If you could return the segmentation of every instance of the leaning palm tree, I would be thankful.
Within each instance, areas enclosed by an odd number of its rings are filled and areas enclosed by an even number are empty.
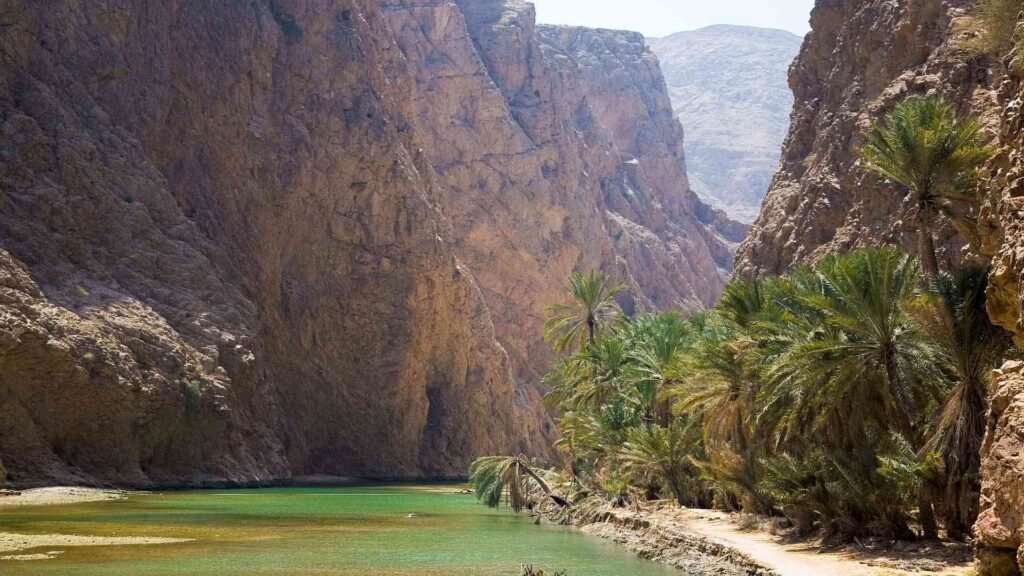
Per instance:
[[[553,343],[556,352],[579,350],[587,344],[595,342],[600,334],[621,317],[621,310],[613,297],[626,289],[625,285],[617,283],[613,284],[601,271],[593,270],[587,275],[577,272],[571,273],[568,284],[568,291],[572,299],[571,304],[555,304],[547,308],[549,316],[544,325],[545,340]]]
[[[507,494],[508,505],[517,513],[528,506],[529,496],[534,487],[538,488],[557,504],[564,507],[568,504],[566,500],[552,493],[550,487],[534,470],[524,455],[510,457],[504,456],[481,457],[472,463],[469,470],[471,483],[479,501],[492,508],[498,507]]]
[[[864,250],[845,255],[828,257],[817,265],[818,289],[793,296],[801,307],[792,310],[823,320],[822,328],[808,332],[803,340],[796,339],[782,352],[771,358],[765,373],[766,383],[761,397],[781,411],[784,422],[813,419],[809,431],[824,438],[833,449],[851,452],[864,452],[864,438],[898,432],[918,452],[923,451],[926,438],[924,422],[929,409],[939,402],[945,390],[937,351],[929,338],[914,326],[904,310],[915,296],[920,274],[917,262],[890,248]],[[930,496],[921,489],[920,506],[922,528],[929,539],[938,536]],[[787,418],[785,414],[799,414],[801,418]]]
[[[939,273],[933,237],[934,218],[940,213],[950,216],[956,222],[966,223],[967,218],[957,209],[966,206],[973,208],[977,203],[975,185],[979,168],[992,155],[992,149],[984,144],[985,137],[977,120],[973,117],[959,118],[953,106],[940,97],[912,97],[902,102],[866,135],[867,142],[860,151],[866,168],[906,187],[910,192],[918,228],[918,250],[927,282],[933,282]]]
[[[924,297],[915,311],[915,320],[939,345],[952,370],[955,384],[940,412],[937,424],[927,446],[928,451],[942,454],[945,464],[945,497],[947,530],[952,538],[967,535],[978,514],[980,454],[985,427],[986,383],[992,370],[996,368],[1012,345],[1012,340],[1007,332],[991,322],[986,311],[986,295],[988,269],[983,267],[968,267],[939,277],[933,294]]]

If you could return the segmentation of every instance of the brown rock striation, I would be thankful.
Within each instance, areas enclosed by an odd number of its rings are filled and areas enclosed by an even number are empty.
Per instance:
[[[781,162],[758,217],[737,255],[737,272],[747,277],[760,273],[777,273],[825,254],[869,245],[894,244],[914,249],[915,226],[907,205],[891,185],[857,167],[856,149],[861,145],[863,132],[897,102],[911,94],[941,93],[967,111],[995,120],[998,108],[993,88],[998,79],[986,58],[973,58],[960,48],[964,36],[961,25],[972,0],[891,2],[887,0],[818,0],[811,16],[812,29],[790,71],[790,85],[795,95],[790,131],[784,144]],[[936,241],[941,262],[957,262],[965,257],[965,243],[951,224],[941,225]]]
[[[575,267],[608,266],[634,287],[638,307],[713,300],[731,263],[730,246],[744,229],[696,201],[686,184],[681,131],[673,118],[657,64],[638,36],[614,32],[537,28],[530,7],[518,2],[418,0],[271,0],[198,6],[188,2],[111,0],[49,4],[13,0],[0,13],[0,455],[14,485],[54,482],[133,484],[276,480],[299,474],[414,477],[458,474],[478,454],[520,450],[543,454],[552,431],[539,401],[538,378],[552,358],[538,336],[544,306],[561,297],[560,282]]]
[[[735,243],[746,230],[701,204],[690,191],[686,177],[681,126],[674,119],[657,61],[638,34],[606,30],[537,26],[532,5],[514,1],[391,0],[383,10],[414,79],[414,123],[423,140],[425,153],[448,197],[444,207],[455,228],[456,251],[476,275],[494,319],[497,337],[510,355],[517,380],[536,384],[552,360],[548,346],[541,339],[544,307],[563,298],[563,281],[573,269],[604,267],[632,285],[635,299],[626,306],[646,308],[696,302],[708,304],[716,297],[732,258],[727,233]]]

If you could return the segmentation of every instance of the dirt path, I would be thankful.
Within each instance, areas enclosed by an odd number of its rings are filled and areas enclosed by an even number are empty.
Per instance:
[[[971,566],[969,562],[950,560],[932,560],[909,557],[898,552],[837,552],[819,553],[817,546],[812,543],[786,543],[774,536],[759,530],[745,530],[735,523],[728,515],[714,511],[692,510],[674,510],[669,513],[658,511],[659,521],[675,524],[680,529],[697,533],[740,551],[755,561],[773,570],[781,576],[898,576],[926,573],[938,576],[960,576],[970,572]]]
[[[0,509],[9,506],[26,506],[60,504],[67,504],[120,499],[127,497],[127,492],[122,491],[80,487],[46,487],[20,491],[20,494],[5,495],[0,492]]]

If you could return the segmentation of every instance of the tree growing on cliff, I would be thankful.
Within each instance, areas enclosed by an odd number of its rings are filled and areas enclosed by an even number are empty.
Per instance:
[[[1012,345],[1012,340],[1007,332],[991,322],[986,311],[987,267],[970,267],[939,276],[934,292],[921,298],[914,310],[915,321],[929,334],[944,356],[945,363],[951,367],[955,384],[940,412],[937,424],[926,449],[943,455],[945,470],[945,488],[944,501],[947,532],[954,538],[966,536],[977,517],[980,492],[980,452],[985,428],[986,384],[991,373],[1002,361]]]
[[[544,326],[546,341],[553,342],[554,349],[559,352],[581,350],[585,345],[595,342],[601,333],[607,329],[621,317],[621,310],[613,297],[626,289],[625,285],[611,282],[601,271],[591,270],[587,276],[577,271],[571,274],[567,287],[571,300],[571,304],[554,304],[547,308],[549,316]]]
[[[960,118],[952,105],[940,97],[915,97],[902,101],[882,121],[871,128],[866,135],[867,142],[860,151],[867,169],[904,186],[909,190],[918,228],[918,250],[927,282],[934,282],[939,272],[933,236],[936,216],[943,213],[959,224],[968,225],[977,202],[976,182],[979,169],[992,153],[992,149],[985,145],[985,137],[977,120],[972,117]]]

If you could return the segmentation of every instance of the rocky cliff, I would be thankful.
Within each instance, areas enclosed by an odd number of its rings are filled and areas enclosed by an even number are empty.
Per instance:
[[[975,3],[967,1],[913,0],[905,3],[876,0],[818,0],[812,16],[812,28],[789,75],[796,101],[780,167],[750,235],[739,250],[737,268],[743,274],[777,273],[826,253],[879,244],[896,244],[913,253],[914,231],[902,198],[892,193],[892,188],[856,166],[856,151],[865,129],[899,100],[911,94],[940,93],[964,111],[979,115],[998,145],[999,153],[992,162],[976,238],[970,244],[945,222],[938,244],[945,265],[968,259],[992,260],[988,305],[991,318],[1015,334],[1018,345],[1024,344],[1024,259],[1021,209],[1024,192],[1024,126],[1021,115],[1022,89],[1020,61],[1005,62],[967,50],[974,26],[968,24]],[[996,375],[991,386],[990,407],[983,450],[981,514],[975,529],[978,545],[979,573],[986,576],[1017,576],[1024,561],[1024,483],[1024,364],[1009,361]]]
[[[1001,84],[998,95],[1002,110],[999,127],[998,153],[991,164],[991,177],[987,185],[988,201],[981,214],[981,251],[992,258],[992,271],[989,278],[988,309],[991,319],[1014,334],[1018,347],[1024,347],[1024,219],[1024,54],[1019,50],[1015,58],[1008,59],[1005,69],[1009,73]],[[992,384],[985,442],[982,449],[982,485],[981,512],[975,530],[978,541],[978,567],[980,576],[1017,576],[1024,567],[1024,363],[1011,360],[998,371]],[[1018,34],[1024,33],[1024,14],[1019,19]]]
[[[801,45],[802,38],[787,31],[741,26],[717,25],[649,40],[652,50],[658,57],[667,82],[674,110],[685,130],[688,171],[693,188],[713,205],[744,222],[752,222],[759,213],[762,199],[778,166],[780,150],[788,128],[793,96],[787,81],[789,67]]]
[[[603,265],[633,286],[635,308],[714,299],[732,262],[729,248],[743,229],[697,201],[686,183],[681,130],[672,116],[657,62],[637,35],[599,31],[536,28],[530,6],[518,2],[429,0],[269,0],[205,4],[176,1],[49,3],[13,0],[0,11],[0,441],[0,455],[12,483],[107,482],[126,484],[272,480],[305,473],[386,477],[461,474],[474,455],[515,450],[544,454],[552,431],[539,401],[538,376],[551,360],[538,335],[544,306],[561,298],[560,282],[573,269]]]
[[[879,178],[857,168],[857,149],[862,143],[862,133],[897,102],[911,94],[940,93],[959,105],[962,111],[981,114],[991,126],[999,112],[994,89],[998,76],[991,72],[989,59],[971,56],[961,46],[968,35],[963,25],[973,0],[913,0],[899,3],[886,0],[818,0],[811,16],[811,29],[790,72],[789,82],[795,96],[791,127],[783,148],[781,163],[748,238],[739,249],[737,270],[740,274],[777,273],[826,253],[881,243],[897,244],[913,251],[915,230],[903,198]],[[939,261],[954,262],[962,259],[965,242],[948,222],[938,233]]]

